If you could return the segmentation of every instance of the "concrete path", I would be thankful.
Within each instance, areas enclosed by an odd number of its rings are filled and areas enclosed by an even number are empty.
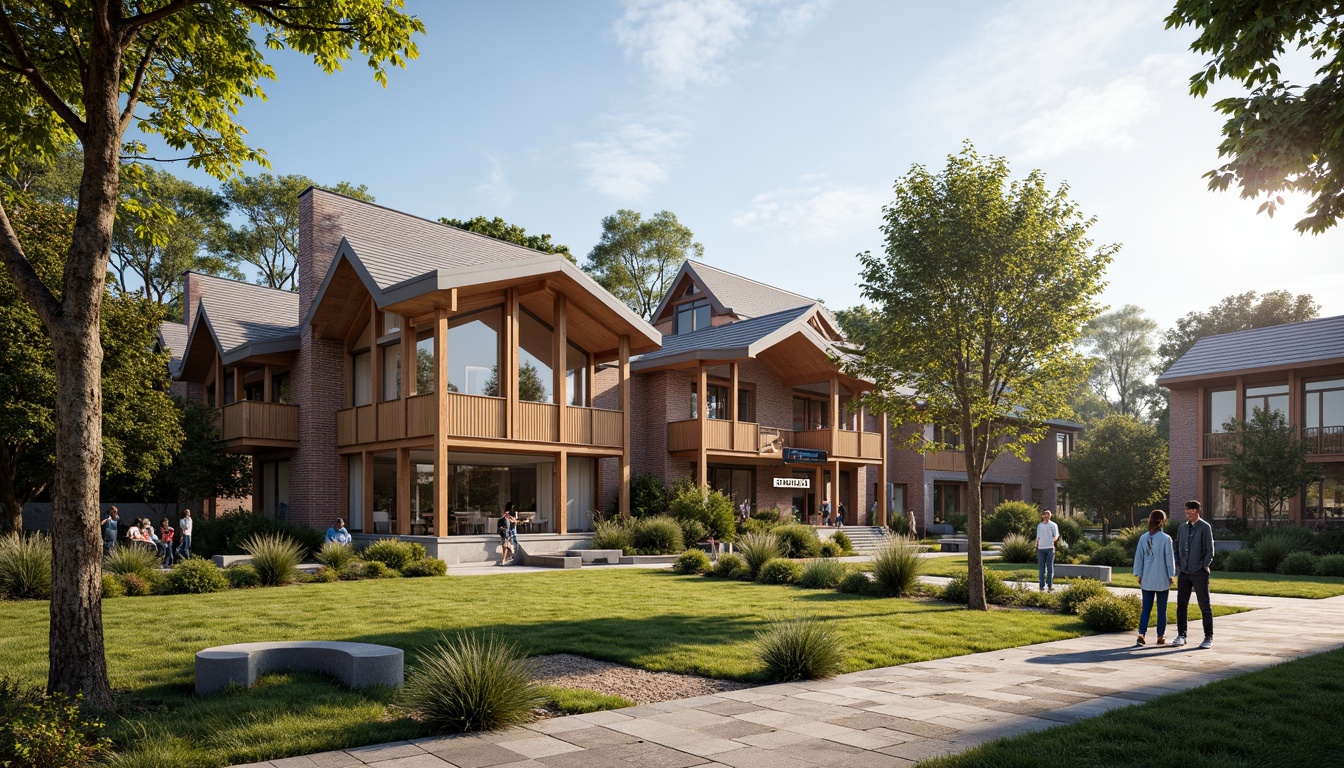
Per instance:
[[[1344,645],[1344,597],[1312,600],[1224,595],[1216,602],[1260,606],[1259,610],[1216,619],[1214,649],[1133,646],[1131,633],[1100,635],[853,673],[828,681],[764,686],[711,696],[548,720],[508,731],[400,742],[253,764],[253,768],[445,768],[688,768],[692,766],[732,766],[736,768],[777,768],[903,766],[930,756],[959,752],[990,740],[1040,730]],[[1195,624],[1190,637],[1197,644],[1201,632]]]

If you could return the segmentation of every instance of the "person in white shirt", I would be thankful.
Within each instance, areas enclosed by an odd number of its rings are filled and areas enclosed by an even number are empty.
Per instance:
[[[1052,512],[1048,509],[1041,512],[1041,522],[1037,527],[1037,533],[1035,541],[1038,563],[1038,590],[1053,592],[1053,578],[1055,547],[1060,535],[1058,525],[1051,520]]]
[[[180,543],[177,550],[179,559],[187,559],[191,557],[191,549],[193,525],[192,515],[190,509],[185,509],[179,522],[178,533]]]

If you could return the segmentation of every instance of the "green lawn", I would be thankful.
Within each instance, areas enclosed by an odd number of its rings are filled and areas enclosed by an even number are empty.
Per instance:
[[[275,675],[253,690],[199,699],[192,695],[194,652],[213,645],[264,640],[321,639],[382,643],[407,649],[409,669],[417,652],[445,632],[490,628],[535,653],[570,652],[645,668],[747,680],[759,679],[760,670],[751,650],[754,634],[772,618],[806,613],[835,623],[849,650],[845,672],[1063,639],[1090,633],[1076,617],[1032,611],[972,612],[940,602],[872,598],[634,570],[584,570],[495,576],[341,582],[203,595],[120,598],[104,603],[109,673],[120,700],[109,733],[122,750],[121,766],[222,766],[425,735],[420,725],[389,710],[390,692],[350,692],[312,675]],[[39,684],[46,675],[47,604],[38,602],[0,602],[0,658],[5,659],[5,673]]]
[[[1321,599],[1344,595],[1344,578],[1305,576],[1292,576],[1264,573],[1238,573],[1214,571],[1211,575],[1211,591],[1218,593],[1278,597]],[[966,572],[966,555],[931,558],[925,575],[950,576]],[[1004,577],[1020,573],[1023,579],[1032,582],[1037,580],[1037,566],[1033,563],[1006,563],[993,559],[987,559],[986,567]],[[1128,568],[1112,568],[1112,586],[1138,588],[1138,581]]]
[[[1076,724],[987,744],[959,755],[920,762],[921,768],[1146,768],[1150,766],[1179,766],[1183,768],[1220,768],[1269,766],[1310,768],[1340,764],[1344,748],[1344,678],[1344,648],[1109,712]]]

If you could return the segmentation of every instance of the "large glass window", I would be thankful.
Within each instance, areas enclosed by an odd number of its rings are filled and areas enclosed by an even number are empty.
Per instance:
[[[744,501],[754,505],[754,476],[752,468],[728,467],[720,467],[710,466],[709,471],[709,480],[711,487],[732,499],[735,509]]]
[[[955,518],[961,516],[961,500],[963,489],[962,484],[950,483],[934,483],[934,506],[935,522],[942,523],[946,522],[951,518]]]
[[[962,441],[959,431],[951,427],[938,425],[933,428],[933,442],[942,444],[947,447],[942,450],[960,450],[962,447]]]
[[[1224,424],[1236,417],[1236,390],[1220,390],[1207,393],[1205,432],[1210,433],[1221,433],[1225,431]]]
[[[372,401],[371,384],[372,380],[371,363],[371,353],[367,350],[352,354],[352,380],[351,384],[352,400],[352,405],[357,406],[369,405]]]
[[[416,394],[430,393],[435,391],[434,358],[433,338],[432,331],[424,331],[417,335],[416,350]],[[448,391],[457,391],[450,381]]]
[[[755,422],[754,399],[753,393],[748,389],[739,388],[738,393],[738,420],[746,422]]]
[[[380,452],[373,454],[373,507],[371,515],[374,533],[392,533],[395,529],[397,506],[397,461],[395,452]]]
[[[450,319],[449,324],[448,351],[448,373],[449,391],[476,395],[503,396],[504,392],[499,382],[499,342],[502,320],[502,310],[497,307]]]
[[[566,357],[566,391],[569,399],[567,404],[577,406],[587,406],[589,385],[588,378],[588,353],[569,342]]]
[[[830,410],[826,402],[821,400],[802,397],[793,397],[793,430],[797,431],[827,429],[830,425]]]
[[[383,369],[382,374],[382,396],[384,400],[392,400],[401,397],[401,345],[397,343],[384,346],[382,360]]]
[[[1217,467],[1210,467],[1205,469],[1205,490],[1206,498],[1204,514],[1212,519],[1221,519],[1236,516],[1235,496],[1223,486],[1221,469]]]
[[[1056,432],[1057,452],[1057,458],[1062,459],[1069,457],[1072,454],[1074,445],[1074,436],[1072,433]]]
[[[554,372],[553,340],[554,334],[551,328],[526,311],[520,312],[519,327],[518,382],[520,400],[534,402],[551,402],[553,398],[552,389]]]
[[[259,482],[261,493],[262,511],[278,520],[283,521],[287,519],[290,479],[290,460],[260,463],[256,471],[260,474]]]
[[[1288,413],[1288,384],[1250,387],[1245,390],[1245,399],[1244,418],[1250,421],[1256,409],[1268,412],[1275,411],[1286,418]]]
[[[411,534],[422,535],[429,533],[434,519],[433,499],[435,474],[432,453],[428,451],[412,451],[410,455],[411,461],[411,469],[409,493],[411,517]]]
[[[683,334],[710,327],[711,323],[711,315],[709,303],[706,299],[677,305],[675,335]]]
[[[1322,479],[1307,486],[1303,511],[1303,520],[1344,520],[1344,467],[1335,465],[1326,468]]]
[[[1311,428],[1344,426],[1344,378],[1326,381],[1310,382],[1304,386],[1306,411],[1305,427]]]

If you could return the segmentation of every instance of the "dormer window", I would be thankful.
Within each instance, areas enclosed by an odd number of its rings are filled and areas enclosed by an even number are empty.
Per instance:
[[[711,323],[711,316],[709,302],[703,299],[698,301],[683,303],[677,306],[676,317],[675,336],[710,327]]]

